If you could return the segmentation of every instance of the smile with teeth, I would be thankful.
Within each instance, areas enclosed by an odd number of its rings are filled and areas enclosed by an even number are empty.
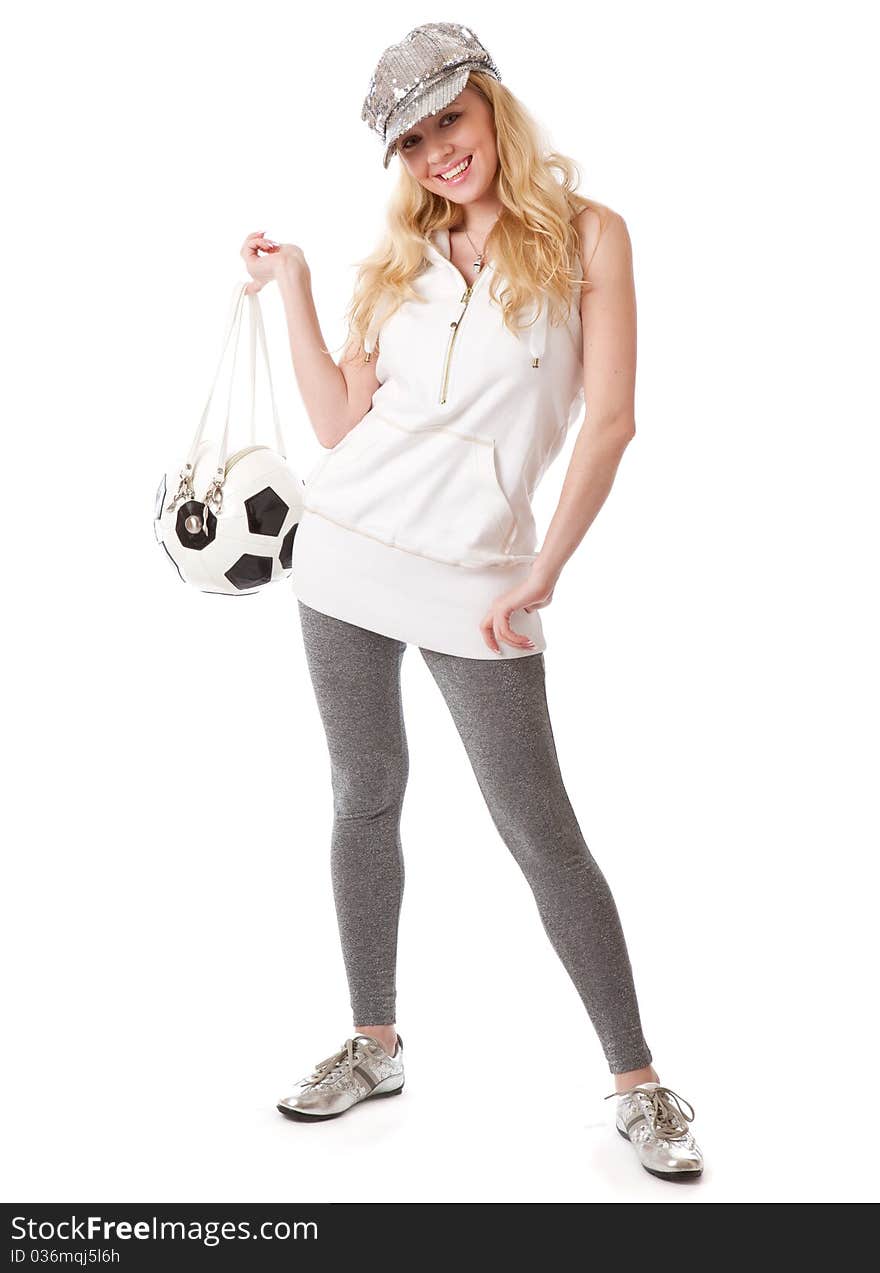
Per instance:
[[[470,166],[472,159],[472,155],[465,158],[460,164],[444,173],[438,174],[438,176],[442,181],[451,182],[457,180]]]

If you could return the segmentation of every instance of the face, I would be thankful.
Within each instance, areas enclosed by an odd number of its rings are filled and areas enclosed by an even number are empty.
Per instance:
[[[495,129],[490,104],[476,89],[466,86],[460,95],[440,112],[425,119],[401,136],[396,147],[401,161],[415,179],[427,189],[442,194],[451,201],[464,204],[480,198],[492,185],[498,166]],[[440,174],[457,169],[466,160],[465,168],[448,179]]]

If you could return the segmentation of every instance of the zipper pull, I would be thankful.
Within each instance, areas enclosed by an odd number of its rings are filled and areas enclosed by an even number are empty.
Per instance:
[[[468,303],[473,290],[473,286],[468,286],[460,301],[461,304],[466,304]]]
[[[215,476],[212,480],[204,497],[204,534],[208,536],[208,512],[213,510],[215,517],[219,517],[222,509],[223,497],[223,488],[225,480],[225,474],[223,469],[218,467]]]
[[[180,471],[178,489],[171,500],[166,506],[166,511],[173,511],[178,502],[190,500],[195,498],[192,481],[193,469],[191,464],[187,462]]]

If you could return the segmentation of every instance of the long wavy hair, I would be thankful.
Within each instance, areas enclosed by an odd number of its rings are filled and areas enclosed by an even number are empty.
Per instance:
[[[590,289],[590,279],[576,276],[573,264],[579,252],[579,236],[572,219],[588,206],[597,212],[603,233],[609,208],[576,193],[581,171],[571,158],[545,146],[541,127],[509,89],[490,75],[472,69],[467,82],[484,96],[493,112],[498,156],[497,193],[503,207],[486,241],[484,250],[496,267],[489,294],[501,306],[504,324],[516,334],[531,324],[518,321],[522,308],[545,294],[550,323],[568,321],[574,288]],[[423,302],[411,283],[425,268],[424,239],[438,229],[450,228],[460,219],[460,206],[440,194],[425,189],[400,162],[400,177],[388,208],[386,233],[377,250],[356,264],[358,272],[352,298],[344,314],[349,328],[344,347],[353,341],[353,358],[364,357],[364,338],[381,306],[383,322],[405,301]]]

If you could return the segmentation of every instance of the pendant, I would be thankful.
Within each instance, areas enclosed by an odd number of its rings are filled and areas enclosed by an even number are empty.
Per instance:
[[[473,266],[475,273],[479,273],[482,267],[482,253],[476,259],[473,264]]]

